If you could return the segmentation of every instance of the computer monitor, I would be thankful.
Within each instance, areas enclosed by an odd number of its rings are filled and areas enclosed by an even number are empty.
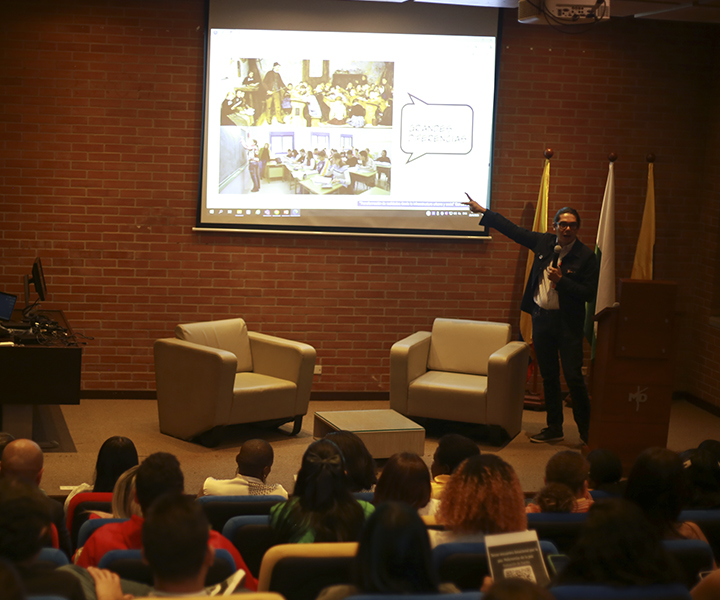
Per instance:
[[[33,263],[31,275],[25,275],[24,280],[25,308],[26,310],[30,308],[30,283],[33,283],[39,301],[45,301],[47,296],[47,292],[41,260],[38,256]]]

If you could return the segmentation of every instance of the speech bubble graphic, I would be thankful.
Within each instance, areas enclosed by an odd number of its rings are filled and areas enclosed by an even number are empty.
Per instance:
[[[467,154],[472,150],[473,132],[473,109],[469,105],[451,104],[429,104],[409,93],[411,103],[404,105],[401,112],[401,150],[409,155],[407,163],[418,159],[426,154]]]

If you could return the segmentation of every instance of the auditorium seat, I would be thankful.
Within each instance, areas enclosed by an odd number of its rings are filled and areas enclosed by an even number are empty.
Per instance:
[[[91,519],[86,521],[80,528],[78,533],[77,548],[81,548],[87,541],[90,536],[99,528],[106,524],[128,520],[124,518],[99,518],[97,519]]]
[[[67,529],[70,534],[73,551],[77,548],[78,534],[80,529],[84,522],[91,518],[92,511],[99,511],[111,514],[112,510],[112,493],[108,492],[82,492],[77,494],[70,499],[66,516],[66,523]]]
[[[227,521],[232,517],[246,515],[269,515],[271,508],[277,504],[286,500],[284,497],[278,495],[256,496],[248,496],[238,495],[234,496],[203,496],[198,499],[213,529],[221,533]]]
[[[176,325],[175,338],[159,339],[154,344],[155,371],[160,431],[168,435],[212,446],[219,442],[218,433],[221,426],[249,423],[262,423],[275,426],[294,421],[293,435],[299,433],[308,405],[316,355],[315,349],[310,345],[249,331],[243,318]]]
[[[489,576],[490,572],[485,544],[481,542],[454,542],[437,545],[433,550],[433,562],[439,577],[440,581],[453,583],[461,590],[476,590],[480,589],[485,576]],[[550,573],[547,563],[547,556],[559,553],[557,549],[551,542],[540,541],[540,547],[544,557],[546,557],[546,567]]]
[[[275,530],[270,527],[268,515],[245,515],[230,518],[223,528],[222,533],[237,549],[254,577],[259,578],[262,560],[267,550],[277,543],[277,536]]]
[[[663,544],[670,554],[674,557],[681,569],[684,575],[684,582],[687,587],[691,588],[699,582],[699,572],[714,570],[714,564],[713,553],[709,544],[702,540],[686,539],[681,540],[664,540]]]
[[[679,522],[689,521],[698,525],[709,542],[715,557],[720,557],[720,509],[707,509],[701,510],[695,509],[693,510],[686,510],[682,511],[678,519]]]
[[[261,565],[258,587],[258,592],[269,591],[280,593],[288,600],[315,600],[321,590],[331,585],[352,583],[351,571],[358,544],[354,542],[334,542],[336,543],[282,544],[274,546],[266,552]]]
[[[390,407],[403,415],[490,425],[500,443],[506,435],[513,439],[521,430],[529,346],[523,342],[511,342],[511,328],[509,324],[466,320],[437,318],[433,323],[432,332],[420,331],[394,344],[390,354]]]
[[[148,585],[153,585],[153,576],[149,566],[143,558],[141,550],[125,550],[112,550],[103,555],[99,562],[98,567],[102,569],[107,569],[116,573],[123,579],[144,583]],[[205,586],[214,585],[223,581],[236,572],[236,565],[230,553],[224,549],[215,549],[215,556],[214,561],[207,573],[205,581]]]
[[[540,539],[552,542],[558,549],[562,553],[568,553],[579,536],[583,525],[587,517],[587,513],[528,513],[528,529],[536,530]]]
[[[679,584],[672,585],[659,585],[624,587],[619,587],[599,585],[566,585],[551,587],[550,591],[557,600],[688,600],[692,600],[689,591],[683,586]]]

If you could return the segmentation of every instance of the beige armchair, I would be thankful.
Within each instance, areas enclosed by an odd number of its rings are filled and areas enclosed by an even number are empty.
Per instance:
[[[160,429],[162,433],[190,441],[218,426],[244,423],[267,422],[280,424],[294,420],[293,436],[300,431],[303,416],[307,413],[316,355],[315,349],[311,345],[248,331],[243,318],[179,325],[175,329],[175,338],[159,339],[154,344],[155,371]]]
[[[390,407],[400,413],[409,416],[468,422],[500,427],[512,438],[519,433],[521,428],[529,350],[527,343],[510,341],[511,329],[510,324],[439,318],[434,321],[432,332],[418,332],[394,344],[391,349],[390,362]]]

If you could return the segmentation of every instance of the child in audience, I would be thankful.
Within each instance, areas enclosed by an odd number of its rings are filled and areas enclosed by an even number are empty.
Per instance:
[[[431,466],[432,482],[432,497],[435,499],[440,499],[444,487],[449,480],[452,473],[464,459],[481,454],[478,446],[470,439],[459,434],[446,434],[439,439],[437,448],[434,454]]]
[[[588,486],[589,463],[580,453],[568,450],[559,452],[552,456],[548,461],[545,472],[545,484],[554,483],[559,483],[568,487],[574,495],[575,500],[572,512],[580,513],[587,512],[593,501],[589,493]],[[538,504],[531,502],[526,507],[527,513],[535,513],[542,512]]]
[[[575,496],[571,490],[566,485],[558,483],[550,483],[545,485],[535,497],[533,501],[535,505],[539,506],[541,513],[572,513],[575,506]]]

